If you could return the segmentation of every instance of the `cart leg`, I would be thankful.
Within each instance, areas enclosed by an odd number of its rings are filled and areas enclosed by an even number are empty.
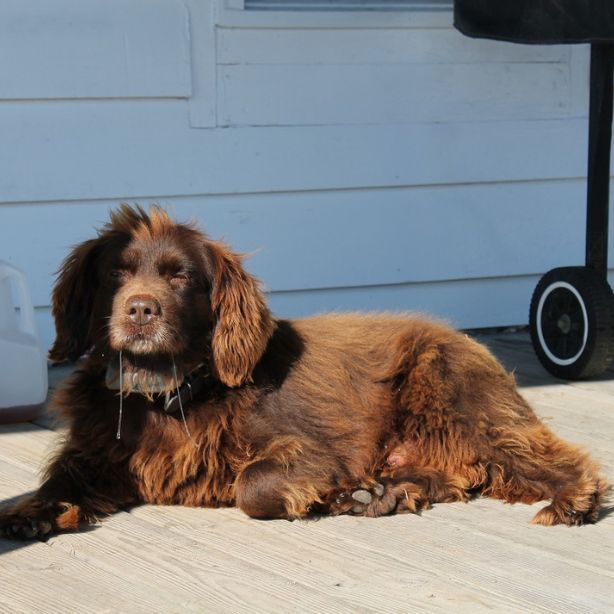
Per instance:
[[[614,45],[593,43],[591,48],[590,102],[589,121],[589,144],[586,247],[586,265],[596,270],[605,280],[607,275],[608,221],[611,147],[613,107]]]

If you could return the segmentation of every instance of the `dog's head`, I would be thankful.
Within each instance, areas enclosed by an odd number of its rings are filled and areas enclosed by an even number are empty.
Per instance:
[[[122,352],[139,360],[180,360],[185,363],[210,360],[218,380],[234,388],[249,380],[253,369],[263,353],[274,326],[258,283],[242,266],[240,257],[221,243],[211,240],[193,226],[174,223],[162,209],[153,206],[147,214],[142,208],[122,205],[95,238],[75,247],[61,266],[52,299],[52,309],[58,336],[49,354],[53,361],[74,360],[93,347],[99,351]]]

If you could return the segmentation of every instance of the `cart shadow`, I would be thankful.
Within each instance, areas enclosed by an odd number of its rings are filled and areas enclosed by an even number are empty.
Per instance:
[[[610,365],[606,371],[599,375],[577,381],[558,378],[551,374],[543,367],[534,351],[527,331],[522,330],[511,334],[497,331],[473,330],[475,331],[467,331],[470,337],[483,344],[496,356],[508,372],[514,374],[519,387],[572,385],[576,384],[585,385],[614,382],[614,364]]]

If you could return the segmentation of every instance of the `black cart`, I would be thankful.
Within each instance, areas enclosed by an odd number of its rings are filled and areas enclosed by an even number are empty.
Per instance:
[[[546,369],[555,376],[567,379],[587,378],[604,372],[614,357],[614,296],[607,279],[608,222],[613,100],[614,54],[614,0],[455,0],[455,27],[470,37],[488,38],[512,42],[541,44],[590,43],[591,51],[586,247],[585,266],[563,267],[551,270],[542,277],[533,294],[530,309],[530,326],[532,342],[537,355]]]

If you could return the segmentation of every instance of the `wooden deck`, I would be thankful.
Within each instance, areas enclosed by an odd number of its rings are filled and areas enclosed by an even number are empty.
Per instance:
[[[87,532],[53,537],[46,543],[17,543],[0,539],[0,612],[263,612],[573,612],[614,612],[614,515],[606,509],[597,525],[578,528],[532,526],[527,523],[543,504],[510,506],[497,501],[476,500],[466,504],[441,504],[419,516],[406,515],[376,519],[342,517],[296,522],[251,520],[238,511],[145,506],[110,518]],[[549,378],[537,363],[524,332],[482,337],[510,368],[515,368],[524,395],[560,436],[587,446],[602,463],[605,472],[614,482],[614,370],[598,381],[568,384]],[[0,501],[6,501],[36,488],[38,470],[59,436],[42,423],[0,427]]]

